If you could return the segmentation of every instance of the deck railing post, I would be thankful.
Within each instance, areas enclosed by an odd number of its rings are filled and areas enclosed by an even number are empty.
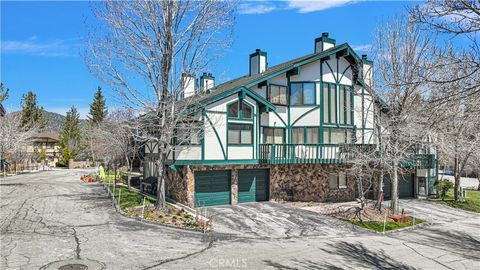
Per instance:
[[[271,146],[271,162],[273,165],[275,158],[275,144],[274,142]]]

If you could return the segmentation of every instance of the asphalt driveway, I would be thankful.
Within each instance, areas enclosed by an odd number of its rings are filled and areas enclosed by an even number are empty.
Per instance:
[[[352,235],[360,231],[365,234],[364,230],[331,217],[326,216],[316,213],[273,202],[259,202],[255,203],[245,203],[237,205],[233,205],[212,207],[207,207],[200,209],[202,213],[213,220],[213,228],[215,232],[238,235],[245,237],[284,238],[300,236],[341,236]]]

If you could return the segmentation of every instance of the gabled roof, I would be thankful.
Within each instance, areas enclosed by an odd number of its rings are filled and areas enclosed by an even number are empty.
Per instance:
[[[40,132],[42,133],[37,133],[31,136],[30,140],[31,139],[34,141],[44,141],[46,140],[54,142],[58,142],[59,140],[59,134],[54,132]]]
[[[351,57],[351,61],[361,62],[362,60],[346,42],[342,44],[338,45],[321,52],[309,54],[268,68],[268,69],[261,73],[250,76],[246,75],[223,83],[209,90],[209,92],[201,97],[198,104],[191,109],[196,109],[200,107],[205,106],[234,93],[247,90],[250,96],[271,109],[276,107],[275,106],[260,96],[247,89],[276,76],[304,65],[330,56],[334,54],[344,52],[343,55]]]

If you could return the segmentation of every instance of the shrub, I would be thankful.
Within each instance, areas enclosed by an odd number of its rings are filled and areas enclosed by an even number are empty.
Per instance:
[[[440,194],[439,195],[442,200],[444,200],[449,190],[453,187],[453,183],[450,181],[446,179],[442,180],[436,180],[434,183],[435,187],[436,187],[438,192],[440,192]]]

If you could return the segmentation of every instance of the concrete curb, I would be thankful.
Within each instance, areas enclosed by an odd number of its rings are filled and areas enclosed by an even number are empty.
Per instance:
[[[113,194],[109,187],[102,181],[99,181],[102,183],[103,187],[111,198],[112,200],[113,206],[116,212],[125,217],[138,221],[142,223],[146,223],[159,226],[177,230],[184,231],[192,232],[201,235],[205,235],[209,233],[211,232],[203,232],[203,231],[199,229],[189,228],[184,228],[171,225],[167,224],[164,224],[147,220],[136,217],[134,217],[123,211],[117,203]],[[143,193],[139,193],[142,194],[143,196]]]

